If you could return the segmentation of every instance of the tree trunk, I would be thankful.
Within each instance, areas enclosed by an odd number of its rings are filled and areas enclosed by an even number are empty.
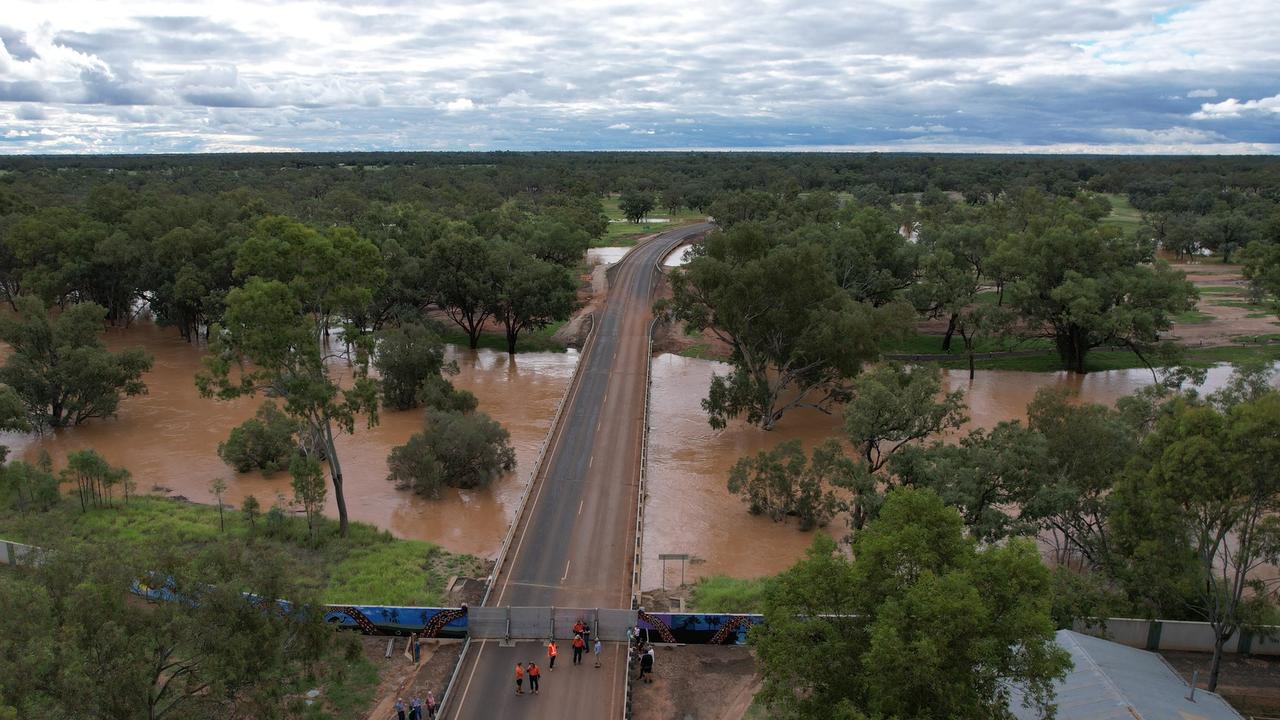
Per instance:
[[[331,425],[327,414],[324,418],[323,437],[334,491],[335,503],[338,509],[339,517],[339,533],[342,538],[347,538],[349,521],[343,488],[343,481],[342,474],[334,443]]]
[[[951,343],[958,324],[959,313],[952,313],[950,318],[948,327],[944,336],[942,344],[942,350],[948,353],[951,349]]]
[[[975,363],[974,354],[971,350],[968,354],[969,378],[972,382],[975,378]]]
[[[1227,639],[1220,633],[1214,633],[1216,634],[1210,672],[1207,684],[1207,689],[1211,692],[1215,692],[1218,683],[1223,652],[1223,648]]]
[[[510,355],[516,354],[516,347],[518,335],[518,330],[513,330],[509,325],[506,332],[508,351]]]

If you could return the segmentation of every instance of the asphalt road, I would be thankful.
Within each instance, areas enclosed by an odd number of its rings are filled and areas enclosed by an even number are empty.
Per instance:
[[[686,239],[710,228],[704,224],[669,231],[633,248],[614,269],[607,301],[584,353],[578,377],[524,511],[488,604],[494,606],[535,607],[629,608],[635,520],[642,443],[654,264]],[[516,643],[515,647],[501,647],[494,640],[473,643],[459,674],[448,716],[460,720],[507,718],[597,720],[621,718],[626,667],[624,644],[605,645],[603,668],[594,668],[590,659],[575,668],[567,642],[562,645],[555,672],[547,670],[545,648],[541,642]],[[536,661],[543,670],[541,694],[515,695],[514,663]]]

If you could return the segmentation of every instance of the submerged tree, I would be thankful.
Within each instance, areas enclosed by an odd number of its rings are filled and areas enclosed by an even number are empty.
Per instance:
[[[380,331],[372,362],[378,374],[383,404],[395,410],[408,410],[426,403],[433,406],[437,403],[448,403],[448,399],[459,393],[444,376],[458,374],[457,362],[446,362],[444,344],[437,334],[421,324],[409,324]]]
[[[328,462],[340,524],[340,534],[345,537],[348,523],[342,472],[334,438],[337,431],[353,432],[357,416],[364,414],[371,426],[377,422],[377,384],[367,376],[363,367],[357,364],[354,380],[348,388],[339,387],[337,380],[330,375],[328,361],[336,357],[324,350],[323,331],[315,317],[306,313],[289,287],[280,281],[254,278],[228,295],[225,327],[219,328],[213,335],[204,370],[197,375],[196,382],[202,396],[229,399],[264,392],[284,400],[284,411],[302,424],[301,439],[311,455],[322,457]]]
[[[849,381],[861,371],[863,364],[878,357],[881,340],[905,329],[911,308],[897,302],[879,308],[855,300],[831,278],[826,250],[815,244],[785,245],[773,240],[766,226],[748,222],[712,234],[704,243],[704,252],[672,275],[674,297],[668,306],[675,318],[695,330],[709,329],[731,348],[729,375],[716,375],[703,406],[713,427],[724,428],[729,418],[745,415],[748,422],[770,430],[789,409],[806,406],[825,411],[850,397]]]
[[[845,478],[855,470],[836,441],[829,441],[814,449],[811,461],[806,457],[799,440],[791,440],[780,444],[770,450],[739,459],[729,473],[728,491],[742,496],[752,514],[764,514],[777,522],[795,515],[802,530],[825,525],[836,511],[840,503],[831,487],[848,482]]]
[[[393,448],[388,458],[389,473],[388,480],[423,496],[438,497],[443,486],[468,489],[486,486],[506,472],[514,471],[516,462],[514,451],[508,443],[509,434],[502,426],[483,413],[428,410],[425,430],[410,437],[407,443]]]
[[[0,369],[0,381],[11,387],[23,401],[31,424],[40,429],[77,425],[91,418],[103,418],[115,415],[122,397],[146,393],[146,386],[140,377],[152,368],[152,358],[138,347],[111,353],[99,337],[105,312],[102,307],[91,303],[76,304],[52,316],[37,298],[25,296],[16,299],[17,315],[0,317],[0,339],[9,344],[13,351]]]
[[[241,473],[259,470],[268,476],[287,467],[292,456],[299,452],[298,432],[301,424],[280,410],[274,402],[266,402],[259,408],[254,417],[233,428],[227,440],[218,446],[218,455],[228,464]]]

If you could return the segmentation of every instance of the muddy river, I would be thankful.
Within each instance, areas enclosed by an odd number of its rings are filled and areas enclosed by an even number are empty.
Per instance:
[[[449,348],[461,371],[452,382],[476,394],[480,408],[507,427],[520,465],[515,472],[482,491],[447,490],[440,500],[423,500],[386,482],[386,454],[421,428],[422,411],[382,412],[379,426],[368,430],[358,422],[355,434],[338,437],[350,517],[391,530],[396,536],[434,541],[453,551],[489,556],[496,554],[515,511],[527,475],[578,360],[578,353],[526,353],[513,358],[502,352]],[[201,351],[180,339],[176,331],[142,323],[127,330],[107,332],[106,341],[113,349],[139,345],[155,356],[155,368],[145,376],[149,394],[124,400],[116,419],[90,421],[84,425],[41,436],[6,434],[0,441],[12,449],[12,456],[33,459],[41,448],[48,451],[60,465],[67,452],[92,446],[114,465],[131,470],[139,492],[150,492],[158,486],[197,502],[214,502],[207,486],[218,476],[228,481],[227,501],[238,506],[245,495],[253,494],[269,508],[278,493],[292,495],[287,471],[264,477],[259,473],[237,474],[218,457],[215,450],[232,428],[254,414],[262,397],[226,402],[199,398],[193,379],[200,366]],[[330,496],[327,514],[336,517],[336,509]]]
[[[792,564],[810,543],[812,535],[787,524],[751,516],[725,486],[728,469],[740,457],[797,437],[808,447],[837,432],[839,418],[808,410],[793,410],[772,434],[734,422],[724,432],[711,430],[699,405],[714,371],[725,372],[724,364],[666,354],[654,358],[652,408],[644,546],[644,588],[662,583],[658,553],[689,553],[697,559],[687,569],[687,579],[707,574],[754,576],[775,573]],[[461,371],[452,381],[477,395],[481,408],[507,427],[520,464],[517,471],[483,491],[447,491],[440,500],[423,500],[386,482],[386,454],[421,427],[422,412],[382,412],[380,426],[339,437],[351,518],[386,528],[399,537],[432,540],[451,550],[486,556],[495,554],[516,509],[527,475],[578,360],[578,353],[525,353],[512,358],[504,353],[449,348]],[[106,340],[113,349],[140,345],[155,356],[155,368],[146,377],[149,394],[123,400],[119,416],[44,435],[0,434],[13,456],[31,460],[44,448],[60,465],[67,452],[90,446],[133,473],[139,493],[162,489],[198,502],[214,502],[207,488],[215,477],[228,481],[227,501],[236,506],[249,493],[269,507],[278,495],[291,496],[287,471],[265,478],[260,473],[237,474],[220,460],[215,449],[234,426],[253,415],[262,398],[224,402],[199,398],[193,382],[202,354],[170,330],[143,323],[127,330],[107,332]],[[990,426],[1001,420],[1024,417],[1025,407],[1040,386],[1069,386],[1087,401],[1108,403],[1151,382],[1146,371],[1099,372],[1083,377],[1062,373],[981,372],[972,383],[963,370],[948,374],[950,387],[964,387],[973,425]],[[1209,386],[1221,385],[1230,369],[1211,370]],[[679,567],[668,563],[667,585],[679,583]],[[827,531],[841,535],[844,525],[837,520]],[[330,498],[328,514],[337,515]]]
[[[725,489],[728,470],[741,456],[767,449],[784,440],[800,439],[808,449],[839,431],[839,417],[805,409],[791,411],[771,433],[734,421],[722,432],[711,429],[700,406],[714,372],[727,372],[727,364],[666,354],[654,358],[642,588],[655,588],[664,582],[658,555],[687,553],[695,558],[686,569],[686,579],[716,573],[748,578],[780,572],[795,562],[812,541],[812,533],[797,530],[795,525],[749,515],[743,502]],[[1049,386],[1069,387],[1085,401],[1112,404],[1116,399],[1151,383],[1151,374],[1144,370],[1097,372],[1082,377],[1070,374],[993,371],[980,372],[971,383],[965,370],[947,372],[948,389],[964,388],[972,426],[990,427],[1002,420],[1025,419],[1025,409],[1039,388]],[[1210,389],[1220,386],[1230,374],[1229,366],[1211,370],[1205,386]],[[665,584],[668,588],[680,582],[680,563],[667,562]],[[844,535],[843,521],[837,519],[825,530],[835,535]]]

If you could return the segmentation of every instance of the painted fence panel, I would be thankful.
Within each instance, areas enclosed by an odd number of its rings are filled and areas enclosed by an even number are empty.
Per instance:
[[[747,640],[747,634],[751,626],[763,622],[763,616],[757,615],[695,614],[638,612],[638,626],[643,630],[648,630],[651,641],[664,643],[745,645]]]
[[[397,636],[415,633],[428,637],[459,638],[467,636],[468,614],[467,608],[445,608],[377,606],[329,605],[324,620],[343,629],[357,630],[366,635]]]

